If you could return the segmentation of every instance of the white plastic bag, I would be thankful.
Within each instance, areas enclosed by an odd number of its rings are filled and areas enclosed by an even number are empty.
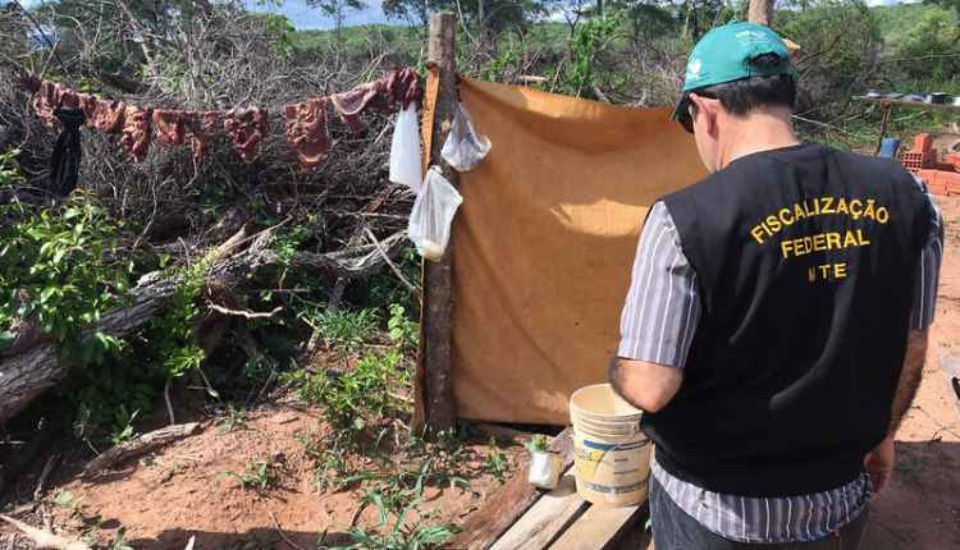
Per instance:
[[[390,157],[389,180],[392,182],[407,185],[419,195],[422,181],[421,161],[422,157],[419,128],[417,116],[416,103],[412,102],[409,106],[398,113],[393,134]]]
[[[539,488],[547,490],[552,490],[557,487],[561,472],[562,464],[559,455],[548,451],[532,451],[528,472],[528,482]]]
[[[450,131],[441,151],[442,158],[451,166],[459,172],[471,171],[488,153],[491,147],[491,143],[487,138],[476,133],[468,114],[461,103],[456,114]]]
[[[443,175],[438,167],[433,166],[428,171],[420,193],[415,202],[409,219],[408,236],[414,242],[419,253],[425,258],[432,261],[439,261],[443,255],[449,241],[452,221],[457,210],[463,200],[461,195]]]

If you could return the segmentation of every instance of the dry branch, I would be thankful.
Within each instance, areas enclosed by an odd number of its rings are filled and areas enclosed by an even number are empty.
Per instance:
[[[171,425],[140,436],[128,442],[115,446],[101,454],[88,463],[83,472],[83,477],[92,477],[101,471],[121,462],[148,454],[176,441],[194,434],[199,430],[199,423],[186,423],[188,424]]]
[[[91,550],[91,547],[84,543],[76,540],[70,540],[60,536],[35,528],[13,518],[0,514],[0,519],[14,527],[20,531],[30,539],[35,544],[37,549],[70,550]]]
[[[243,163],[223,135],[215,139],[205,157],[195,163],[187,147],[164,147],[154,142],[144,163],[134,163],[113,137],[83,129],[84,154],[80,186],[131,230],[132,252],[171,256],[183,266],[219,244],[222,255],[207,275],[207,285],[217,283],[238,297],[237,304],[217,304],[243,316],[255,315],[243,298],[261,282],[277,287],[275,275],[290,267],[309,271],[322,286],[325,278],[344,282],[374,274],[394,260],[404,243],[406,220],[413,196],[387,181],[391,126],[386,115],[375,114],[364,117],[365,131],[355,135],[336,119],[330,121],[331,153],[324,167],[301,173],[283,133],[282,104],[349,89],[398,65],[416,65],[418,60],[397,55],[346,55],[341,51],[318,50],[290,55],[277,54],[266,23],[241,11],[213,6],[199,8],[183,18],[173,13],[171,28],[160,29],[143,19],[132,29],[132,4],[115,5],[115,0],[99,2],[113,18],[104,25],[88,25],[53,8],[35,11],[41,25],[71,38],[57,47],[69,49],[65,69],[55,79],[75,88],[84,76],[94,76],[98,95],[144,106],[192,109],[226,109],[244,103],[268,108],[272,124],[258,159]],[[67,376],[58,345],[27,320],[12,329],[15,344],[0,353],[0,426]],[[45,201],[49,159],[58,130],[44,127],[31,110],[29,95],[13,86],[0,86],[0,150],[19,148],[17,160],[29,185],[0,191],[0,203],[15,195],[23,202],[39,205]],[[86,335],[98,330],[121,338],[141,330],[166,304],[178,282],[170,273],[156,273],[140,280],[129,306],[107,313]],[[49,60],[30,46],[31,24],[18,15],[0,12],[0,82],[13,82],[25,72],[42,75]],[[305,228],[307,236],[290,255],[270,249],[279,232],[275,229],[253,234],[254,223],[268,223],[267,216],[291,221],[286,227]],[[123,67],[97,65],[116,47],[129,49]],[[164,75],[142,70],[141,48],[149,63],[162,59]],[[119,81],[116,74],[145,74],[143,81]],[[387,45],[371,42],[371,50],[388,51]],[[372,243],[352,240],[367,231]],[[143,40],[131,40],[131,30]]]
[[[395,254],[403,242],[405,232],[397,232],[379,243],[359,246],[325,254],[298,251],[287,261],[270,248],[274,235],[274,227],[249,237],[239,238],[238,235],[246,235],[244,228],[218,248],[218,255],[223,255],[213,266],[207,274],[208,285],[216,281],[228,287],[236,284],[248,274],[279,266],[292,266],[320,273],[329,273],[349,279],[366,276],[381,268],[390,254]],[[48,339],[38,339],[33,346],[14,355],[0,358],[0,425],[7,421],[41,394],[59,384],[67,374],[67,366],[60,360],[59,347]],[[178,284],[177,276],[154,272],[144,277],[133,291],[132,305],[105,314],[95,329],[113,336],[124,337],[139,330],[162,309]],[[239,250],[243,243],[250,243],[246,250]],[[92,328],[85,333],[89,336],[94,332]]]

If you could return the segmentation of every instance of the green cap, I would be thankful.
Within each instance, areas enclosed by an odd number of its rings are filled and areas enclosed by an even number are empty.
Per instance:
[[[736,21],[710,30],[696,45],[688,58],[681,98],[672,116],[675,120],[686,107],[688,92],[704,87],[743,79],[751,77],[794,73],[789,49],[780,36],[768,27],[752,23]],[[783,61],[779,64],[766,64],[762,66],[755,66],[751,61],[764,54],[777,54]]]

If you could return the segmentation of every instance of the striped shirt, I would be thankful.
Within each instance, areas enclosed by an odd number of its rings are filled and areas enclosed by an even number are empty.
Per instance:
[[[645,361],[683,369],[701,314],[701,305],[696,273],[682,251],[679,235],[668,210],[662,202],[657,202],[651,209],[640,238],[632,273],[632,280],[621,318],[621,339],[618,355],[623,358]],[[674,477],[660,467],[654,459],[651,472],[678,506],[712,532],[738,542],[771,544],[814,541],[826,537],[857,517],[869,498],[869,476],[865,473],[853,481],[829,491],[789,497],[761,498],[715,493]],[[930,216],[935,228],[921,256],[910,327],[920,330],[932,323],[935,312],[936,292],[942,255],[943,229],[938,208],[931,197]]]

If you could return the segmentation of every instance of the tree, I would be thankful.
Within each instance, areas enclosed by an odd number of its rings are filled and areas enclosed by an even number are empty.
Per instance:
[[[323,15],[334,22],[336,36],[339,42],[342,37],[342,30],[344,22],[349,13],[366,9],[367,5],[363,0],[307,0],[308,5],[319,8]]]
[[[525,29],[528,23],[535,18],[546,15],[548,4],[563,4],[556,0],[384,0],[382,6],[386,15],[425,23],[430,13],[438,11],[450,11],[458,14],[461,18],[461,24],[477,32],[485,42],[494,40],[505,32]]]
[[[749,0],[749,14],[748,19],[750,22],[770,26],[773,19],[775,0]]]

